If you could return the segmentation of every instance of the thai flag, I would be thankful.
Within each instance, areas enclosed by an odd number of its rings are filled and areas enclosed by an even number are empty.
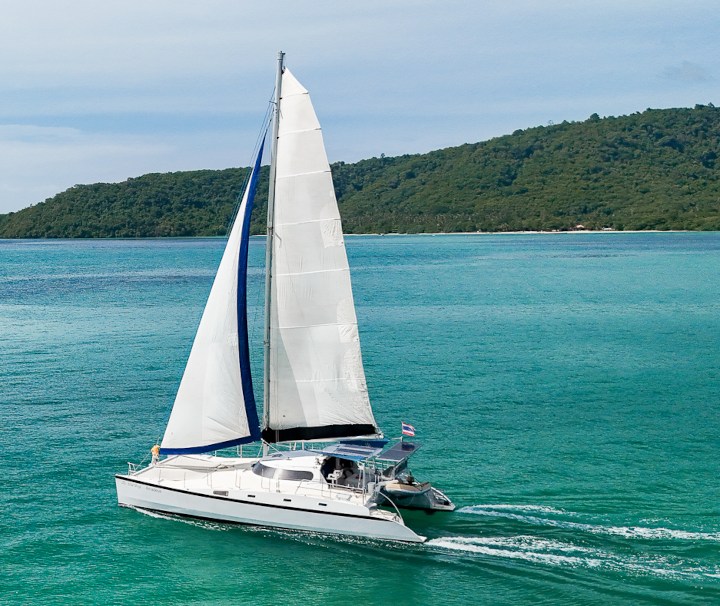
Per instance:
[[[402,435],[407,436],[414,437],[415,435],[415,429],[412,425],[402,422]]]

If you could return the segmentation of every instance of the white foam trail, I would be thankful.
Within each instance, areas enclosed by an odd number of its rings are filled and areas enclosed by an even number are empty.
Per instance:
[[[480,504],[462,508],[459,511],[470,508],[478,508],[498,510],[528,511],[542,513],[562,515],[576,515],[571,512],[549,506],[526,504]]]
[[[580,567],[615,571],[640,576],[678,577],[698,579],[705,577],[720,578],[717,570],[691,566],[686,562],[679,561],[672,562],[665,558],[642,558],[623,556],[553,540],[540,539],[525,535],[510,537],[443,537],[429,540],[426,544],[431,547],[469,554],[479,554],[489,556],[571,568]]]
[[[532,551],[550,551],[571,552],[589,554],[601,554],[602,552],[596,549],[584,547],[550,539],[542,539],[527,535],[520,535],[511,537],[452,537],[457,543],[474,544],[480,544],[491,546],[524,549]],[[433,541],[428,541],[429,545]]]
[[[688,531],[661,527],[655,528],[636,526],[608,526],[547,518],[511,513],[512,510],[523,511],[541,511],[545,513],[569,515],[580,515],[551,508],[544,510],[535,509],[538,506],[488,505],[477,505],[460,508],[457,512],[492,517],[500,517],[538,525],[557,527],[562,529],[575,530],[599,534],[619,536],[627,538],[654,539],[675,539],[693,541],[707,541],[720,542],[720,532],[708,532]]]
[[[377,545],[380,541],[386,544],[384,548],[394,548],[401,549],[407,545],[386,540],[367,537],[333,534],[299,530],[247,525],[238,526],[231,523],[214,522],[207,520],[202,520],[128,506],[128,507],[152,518],[179,522],[209,530],[222,531],[228,531],[234,528],[242,528],[242,532],[280,536],[284,538],[301,542],[316,547],[329,547],[331,542],[362,545]]]
[[[160,519],[181,522],[190,525],[199,527],[204,529],[220,531],[226,531],[230,529],[230,525],[195,519],[181,516],[177,516],[130,506],[130,508],[134,509],[139,512],[150,517]]]
[[[483,541],[468,537],[450,537],[431,539],[426,545],[452,550],[475,553],[506,558],[523,560],[533,562],[560,565],[597,567],[601,565],[601,560],[593,558],[588,558],[535,551],[516,551],[509,549],[499,549],[491,544],[484,543]]]

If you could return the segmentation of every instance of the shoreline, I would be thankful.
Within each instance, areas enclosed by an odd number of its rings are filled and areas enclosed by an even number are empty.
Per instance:
[[[713,230],[709,231],[699,230],[577,230],[555,231],[546,231],[542,230],[534,231],[507,231],[485,232],[480,231],[466,232],[435,232],[401,233],[392,232],[384,233],[345,233],[343,237],[362,236],[461,236],[459,235],[468,236],[476,235],[481,236],[504,235],[558,235],[581,234],[632,234],[655,233],[718,233]]]
[[[344,233],[343,238],[362,237],[410,237],[421,236],[425,237],[448,236],[472,236],[527,235],[556,236],[591,234],[645,234],[720,233],[720,230],[599,230],[570,230],[566,231],[513,231],[491,232],[435,232],[401,233],[392,232],[384,233]],[[80,241],[101,241],[160,240],[164,241],[202,239],[211,240],[225,240],[228,236],[136,236],[134,237],[49,237],[27,238],[0,238],[0,242],[30,242],[67,240]],[[250,239],[265,239],[265,234],[250,235]]]

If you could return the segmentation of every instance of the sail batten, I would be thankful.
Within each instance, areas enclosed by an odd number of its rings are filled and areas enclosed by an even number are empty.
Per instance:
[[[348,272],[348,269],[338,268],[332,269],[326,269],[310,271],[300,272],[289,272],[281,273],[277,274],[278,277],[283,276],[294,276],[301,275],[306,276],[312,274],[317,274],[337,272]]]
[[[270,352],[268,368],[270,389],[266,402],[266,424],[262,436],[268,443],[296,439],[329,439],[379,434],[369,400],[362,360],[349,269],[332,177],[320,127],[308,93],[286,68],[283,76],[279,115],[273,224],[270,309],[269,318]]]
[[[308,219],[303,221],[287,222],[283,225],[288,226],[303,225],[313,223],[319,223],[327,220],[325,219]]]
[[[286,129],[283,131],[283,135],[287,136],[288,135],[293,135],[293,134],[309,132],[318,131],[318,132],[322,130],[320,126],[314,128],[303,129],[293,130],[291,131]]]
[[[291,174],[287,174],[282,177],[284,179],[290,179],[296,177],[303,177],[308,175],[325,174],[331,174],[331,170],[324,170],[320,171],[310,171],[302,172]]]

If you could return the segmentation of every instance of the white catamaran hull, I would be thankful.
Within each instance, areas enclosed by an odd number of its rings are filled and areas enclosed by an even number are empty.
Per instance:
[[[387,512],[306,497],[290,496],[285,493],[254,491],[244,491],[228,496],[220,494],[202,494],[178,488],[158,486],[124,475],[116,475],[118,503],[124,506],[179,515],[225,522],[344,535],[361,536],[378,539],[412,542],[422,542],[426,539],[418,535]]]

